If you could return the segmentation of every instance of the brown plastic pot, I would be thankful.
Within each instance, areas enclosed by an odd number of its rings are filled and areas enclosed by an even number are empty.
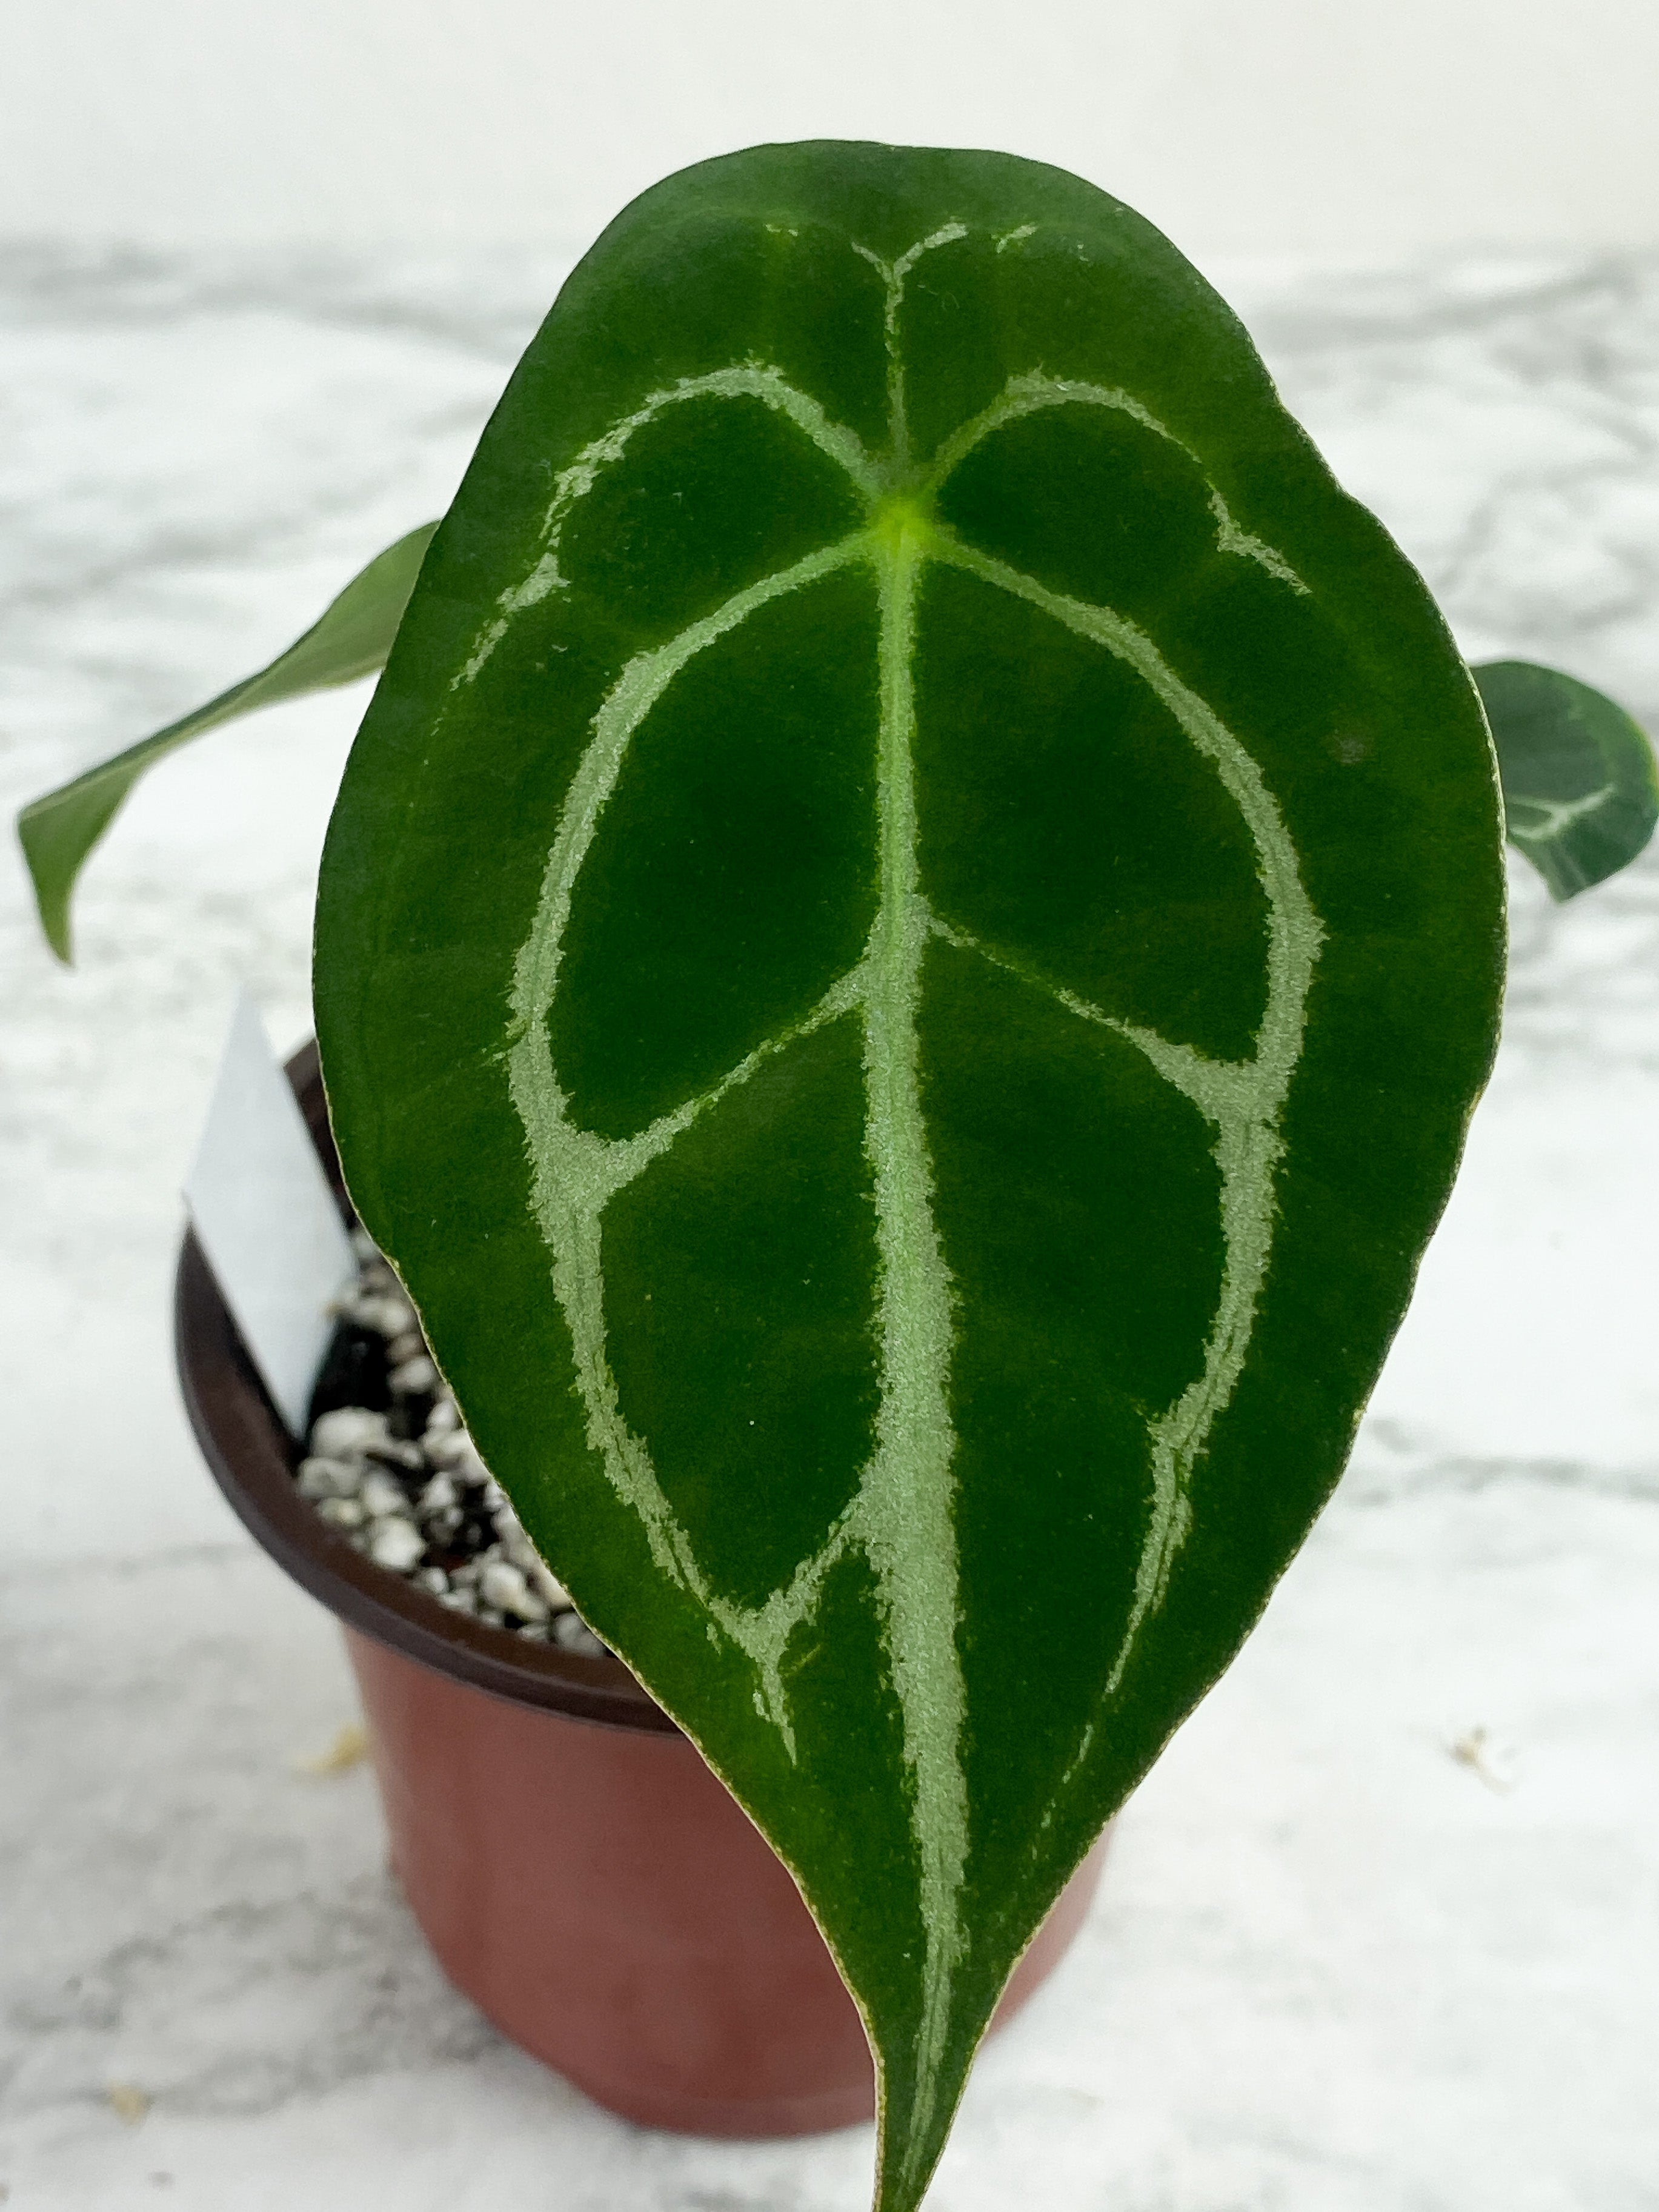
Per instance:
[[[276,1562],[340,1618],[361,1690],[398,1879],[445,1972],[506,2034],[610,2109],[643,2124],[709,2136],[781,2136],[836,2128],[873,2112],[872,2065],[858,2014],[789,1874],[696,1749],[619,1662],[532,1643],[450,1610],[402,1577],[376,1567],[321,1521],[293,1482],[295,1449],[258,1379],[194,1237],[185,1237],[176,1279],[176,1347],[185,1401],[199,1443],[230,1504]],[[1104,1838],[1066,1890],[1015,1973],[997,2017],[1006,2021],[1054,1967],[1078,1931],[1098,1880]],[[288,1068],[320,1156],[340,1188],[313,1047]]]

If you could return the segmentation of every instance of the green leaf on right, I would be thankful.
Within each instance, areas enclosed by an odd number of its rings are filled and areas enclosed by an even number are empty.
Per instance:
[[[1538,868],[1554,899],[1564,902],[1623,869],[1646,848],[1659,817],[1659,768],[1649,737],[1625,711],[1601,693],[1563,672],[1521,660],[1499,660],[1473,667],[1496,744],[1510,841]]]
[[[511,381],[430,555],[345,774],[320,878],[315,996],[324,1076],[349,1185],[367,1226],[401,1272],[483,1458],[587,1620],[691,1735],[793,1872],[862,2010],[879,2063],[881,2212],[917,2205],[1007,1974],[1099,1832],[1237,1651],[1336,1480],[1451,1180],[1494,1046],[1504,946],[1500,796],[1479,697],[1429,592],[1381,526],[1334,483],[1228,308],[1152,225],[1079,178],[1004,155],[827,143],[757,149],[670,178],[622,214],[574,273]]]

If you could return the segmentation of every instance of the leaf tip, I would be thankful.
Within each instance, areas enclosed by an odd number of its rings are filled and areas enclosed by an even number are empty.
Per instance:
[[[35,817],[44,802],[36,799],[20,810],[15,818],[15,832],[31,885],[42,934],[60,965],[74,967],[70,905],[74,874],[63,883],[54,881],[49,863],[50,856],[33,834]]]

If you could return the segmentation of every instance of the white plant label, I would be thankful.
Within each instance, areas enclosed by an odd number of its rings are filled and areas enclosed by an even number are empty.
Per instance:
[[[294,1094],[269,1044],[258,1012],[245,991],[238,996],[202,1138],[184,1188],[192,1225],[246,1346],[290,1434],[302,1435],[310,1395],[334,1325],[331,1309],[355,1277],[351,1243]]]

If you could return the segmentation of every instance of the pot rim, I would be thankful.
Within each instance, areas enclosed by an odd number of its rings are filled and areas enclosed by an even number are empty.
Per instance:
[[[617,1658],[584,1656],[524,1638],[451,1609],[404,1577],[374,1564],[320,1517],[293,1480],[301,1449],[289,1436],[255,1370],[193,1231],[187,1228],[179,1252],[173,1297],[175,1357],[185,1411],[206,1462],[227,1500],[255,1539],[287,1573],[346,1624],[436,1671],[495,1696],[580,1721],[647,1734],[679,1735],[681,1731]],[[331,1185],[345,1211],[343,1182],[328,1123],[316,1045],[312,1042],[291,1056],[286,1071]]]

